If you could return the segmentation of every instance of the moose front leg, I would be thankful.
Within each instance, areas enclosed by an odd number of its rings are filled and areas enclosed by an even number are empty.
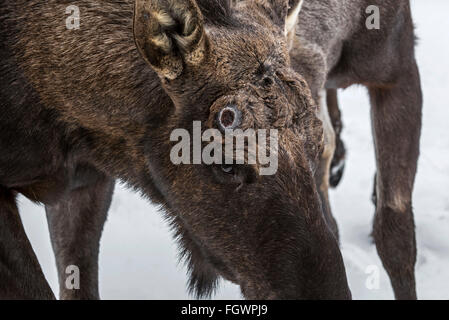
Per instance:
[[[389,88],[369,88],[372,107],[372,119],[375,136],[375,144],[377,163],[376,192],[376,213],[374,221],[373,235],[379,255],[390,277],[395,294],[397,299],[416,299],[414,267],[415,267],[416,257],[415,229],[412,208],[412,194],[419,152],[419,143],[421,127],[421,118],[422,98],[420,84],[419,73],[415,62],[409,68],[403,71],[397,84]]]
[[[0,299],[53,299],[55,298],[45,278],[36,256],[26,235],[20,218],[15,199],[15,195],[9,190],[0,187]]]
[[[100,239],[112,197],[114,186],[114,180],[88,166],[79,166],[76,171],[74,180],[69,194],[57,203],[46,207],[47,216],[53,249],[55,253],[59,279],[61,299],[99,299],[98,280],[98,259]],[[67,287],[66,281],[72,270],[67,274],[66,271],[68,266],[76,266],[79,270],[79,288]]]

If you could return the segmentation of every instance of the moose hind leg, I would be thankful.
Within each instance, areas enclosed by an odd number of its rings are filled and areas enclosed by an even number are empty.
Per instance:
[[[385,88],[369,88],[370,97],[372,106],[372,119],[375,138],[375,147],[377,163],[376,192],[376,212],[374,221],[373,234],[378,253],[389,276],[393,287],[396,299],[416,299],[415,279],[414,270],[416,259],[416,252],[415,229],[412,208],[412,194],[419,152],[419,144],[421,124],[422,97],[418,70],[415,61],[411,66],[404,71],[398,81],[393,87]]]
[[[97,171],[89,166],[79,166],[76,170],[70,193],[65,197],[55,204],[46,206],[47,217],[53,249],[55,254],[59,278],[61,299],[99,299],[98,278],[98,260],[100,239],[111,201],[114,188],[114,180]],[[79,288],[68,277],[79,271]],[[78,270],[70,268],[66,269],[70,266],[76,266]]]
[[[16,204],[15,195],[9,190],[0,187],[0,299],[54,299],[54,296],[45,278],[36,256],[29,242],[23,227]]]
[[[335,150],[330,167],[330,171],[329,180],[330,186],[334,188],[337,187],[341,180],[344,172],[345,165],[346,151],[345,146],[341,138],[341,134],[343,127],[341,119],[341,113],[339,107],[338,100],[337,89],[326,89],[326,102],[330,118],[335,134]]]
[[[333,216],[330,205],[328,192],[329,188],[330,174],[331,163],[335,150],[335,133],[325,104],[322,98],[319,113],[319,117],[323,124],[324,136],[324,148],[315,177],[318,192],[322,206],[326,223],[337,240],[339,240],[339,234],[337,222]]]

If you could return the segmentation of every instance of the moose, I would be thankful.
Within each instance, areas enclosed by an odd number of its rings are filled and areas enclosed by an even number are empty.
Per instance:
[[[99,242],[114,189],[114,181],[119,179],[164,209],[189,270],[189,290],[198,297],[211,296],[220,277],[238,284],[246,299],[352,299],[339,246],[338,229],[329,204],[328,189],[338,184],[344,170],[345,148],[339,134],[342,128],[336,90],[362,84],[369,91],[377,168],[374,186],[375,215],[372,235],[379,255],[390,278],[396,299],[417,299],[414,270],[416,255],[412,194],[419,150],[422,99],[419,74],[414,54],[414,30],[409,0],[134,0],[46,0],[1,0],[0,13],[0,299],[54,299],[19,218],[16,199],[19,194],[44,205],[59,276],[61,299],[98,299],[98,264]],[[262,176],[258,165],[239,164],[225,165],[176,165],[170,161],[170,133],[178,127],[190,131],[195,120],[205,128],[278,129],[277,173]],[[65,268],[71,264],[80,267],[80,290],[65,288]],[[80,8],[80,29],[68,29],[64,21],[69,4]],[[366,8],[371,5],[379,6],[380,29],[366,29]]]

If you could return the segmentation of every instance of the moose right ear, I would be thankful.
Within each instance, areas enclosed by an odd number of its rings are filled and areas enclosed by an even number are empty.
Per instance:
[[[161,77],[167,78],[171,80],[176,79],[183,71],[186,66],[196,66],[200,65],[208,54],[208,42],[204,27],[202,14],[195,0],[136,0],[134,14],[134,35],[136,44],[139,51],[143,57]]]

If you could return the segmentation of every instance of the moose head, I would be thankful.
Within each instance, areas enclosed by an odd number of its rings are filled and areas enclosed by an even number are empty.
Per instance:
[[[154,180],[164,199],[165,208],[171,218],[190,268],[190,288],[200,296],[212,293],[219,275],[240,285],[244,296],[249,299],[338,298],[350,298],[343,265],[337,242],[326,224],[315,180],[315,174],[323,148],[323,126],[317,115],[317,106],[305,79],[293,69],[290,63],[289,51],[303,0],[266,0],[240,1],[231,6],[228,1],[218,0],[210,7],[211,1],[191,0],[137,0],[135,5],[134,28],[135,41],[140,54],[157,74],[166,93],[172,99],[173,109],[163,133],[148,143],[147,161]],[[199,121],[204,129],[213,129],[224,134],[230,130],[277,131],[276,149],[265,141],[257,141],[257,149],[270,145],[268,151],[276,154],[278,164],[276,171],[268,175],[261,174],[261,163],[250,164],[246,161],[229,164],[174,164],[168,156],[173,145],[169,136],[174,129],[181,128],[193,133],[192,124]]]

